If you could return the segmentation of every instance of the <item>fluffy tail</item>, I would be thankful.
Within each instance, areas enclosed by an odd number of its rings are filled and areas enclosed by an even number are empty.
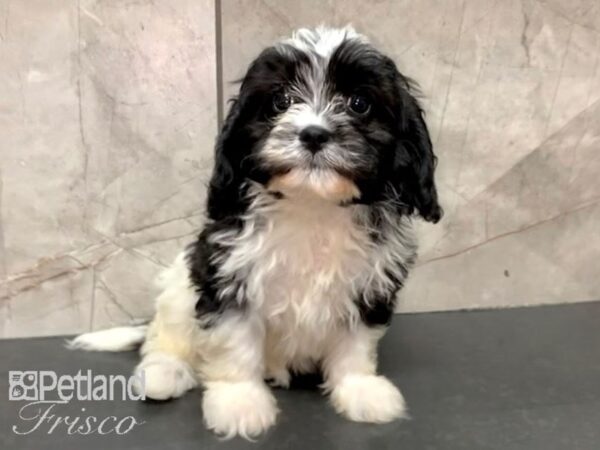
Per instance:
[[[67,348],[72,349],[79,349],[87,351],[109,351],[114,352],[131,350],[142,344],[146,337],[148,325],[138,325],[140,326],[120,327],[82,334],[67,342]]]

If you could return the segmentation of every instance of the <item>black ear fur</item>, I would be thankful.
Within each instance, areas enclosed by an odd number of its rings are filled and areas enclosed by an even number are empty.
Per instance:
[[[270,103],[265,101],[272,93],[276,86],[293,77],[294,59],[286,57],[273,47],[269,47],[262,52],[250,65],[246,74],[242,79],[238,98],[233,100],[217,142],[215,152],[215,163],[208,191],[207,211],[210,218],[214,220],[237,216],[245,211],[247,204],[247,197],[244,193],[248,186],[247,179],[263,183],[267,174],[254,160],[252,153],[254,147],[268,133],[269,125],[266,108]]]
[[[394,186],[399,188],[402,202],[408,205],[410,211],[417,210],[423,219],[430,222],[437,223],[443,215],[443,211],[438,203],[434,175],[437,159],[433,152],[432,145],[421,107],[410,92],[413,88],[412,82],[398,73],[398,84],[402,101],[400,117],[400,137],[396,151],[394,165]]]
[[[238,214],[243,211],[244,207],[242,193],[244,177],[240,172],[242,155],[235,153],[240,151],[243,139],[239,125],[241,110],[239,100],[233,100],[230,109],[216,143],[214,166],[208,189],[207,210],[209,218],[216,220]]]

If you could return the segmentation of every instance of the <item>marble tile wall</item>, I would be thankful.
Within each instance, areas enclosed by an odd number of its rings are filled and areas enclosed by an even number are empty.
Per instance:
[[[439,310],[580,301],[600,299],[600,75],[600,3],[594,0],[563,1],[559,0],[382,0],[369,2],[354,0],[221,0],[216,9],[222,13],[215,22],[215,3],[210,0],[80,0],[0,0],[0,337],[70,333],[99,328],[149,315],[156,292],[151,280],[193,236],[201,221],[201,210],[217,124],[217,84],[223,88],[225,99],[236,91],[233,84],[260,49],[299,26],[352,24],[397,61],[402,71],[420,82],[430,129],[439,159],[438,185],[447,216],[438,226],[420,224],[421,258],[402,297],[400,311]]]
[[[80,332],[151,314],[155,292],[152,280],[199,228],[205,183],[211,166],[212,144],[216,131],[215,12],[212,0],[143,1],[55,0],[0,0],[0,333],[4,336],[42,335]]]

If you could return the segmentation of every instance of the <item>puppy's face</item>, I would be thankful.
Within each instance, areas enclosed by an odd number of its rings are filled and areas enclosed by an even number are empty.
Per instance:
[[[239,96],[233,105],[222,133],[217,153],[217,167],[223,157],[232,177],[239,176],[257,181],[271,189],[286,194],[295,190],[308,190],[322,197],[337,201],[351,200],[366,203],[391,200],[409,213],[417,209],[426,219],[436,221],[441,215],[433,182],[434,159],[427,131],[418,104],[410,93],[410,83],[397,70],[393,62],[375,49],[350,28],[339,30],[299,30],[294,37],[264,51],[251,65],[242,83]]]

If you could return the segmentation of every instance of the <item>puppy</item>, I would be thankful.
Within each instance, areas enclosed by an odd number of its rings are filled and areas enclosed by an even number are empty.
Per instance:
[[[300,29],[292,37],[264,50],[250,66],[232,103],[216,146],[215,164],[209,186],[204,230],[159,279],[162,291],[156,302],[156,315],[147,328],[121,328],[82,335],[72,342],[72,347],[93,350],[123,350],[143,342],[138,372],[144,371],[146,396],[157,400],[178,397],[201,382],[205,389],[202,402],[205,425],[220,435],[254,437],[274,425],[279,408],[266,380],[277,386],[288,387],[291,374],[320,370],[324,378],[323,389],[338,412],[355,421],[383,423],[402,417],[406,411],[402,393],[385,377],[377,374],[376,346],[391,321],[397,295],[415,259],[417,247],[411,224],[416,214],[433,223],[441,218],[434,179],[435,158],[421,108],[414,96],[413,83],[398,71],[393,61],[376,50],[365,38],[348,27],[341,29]]]

